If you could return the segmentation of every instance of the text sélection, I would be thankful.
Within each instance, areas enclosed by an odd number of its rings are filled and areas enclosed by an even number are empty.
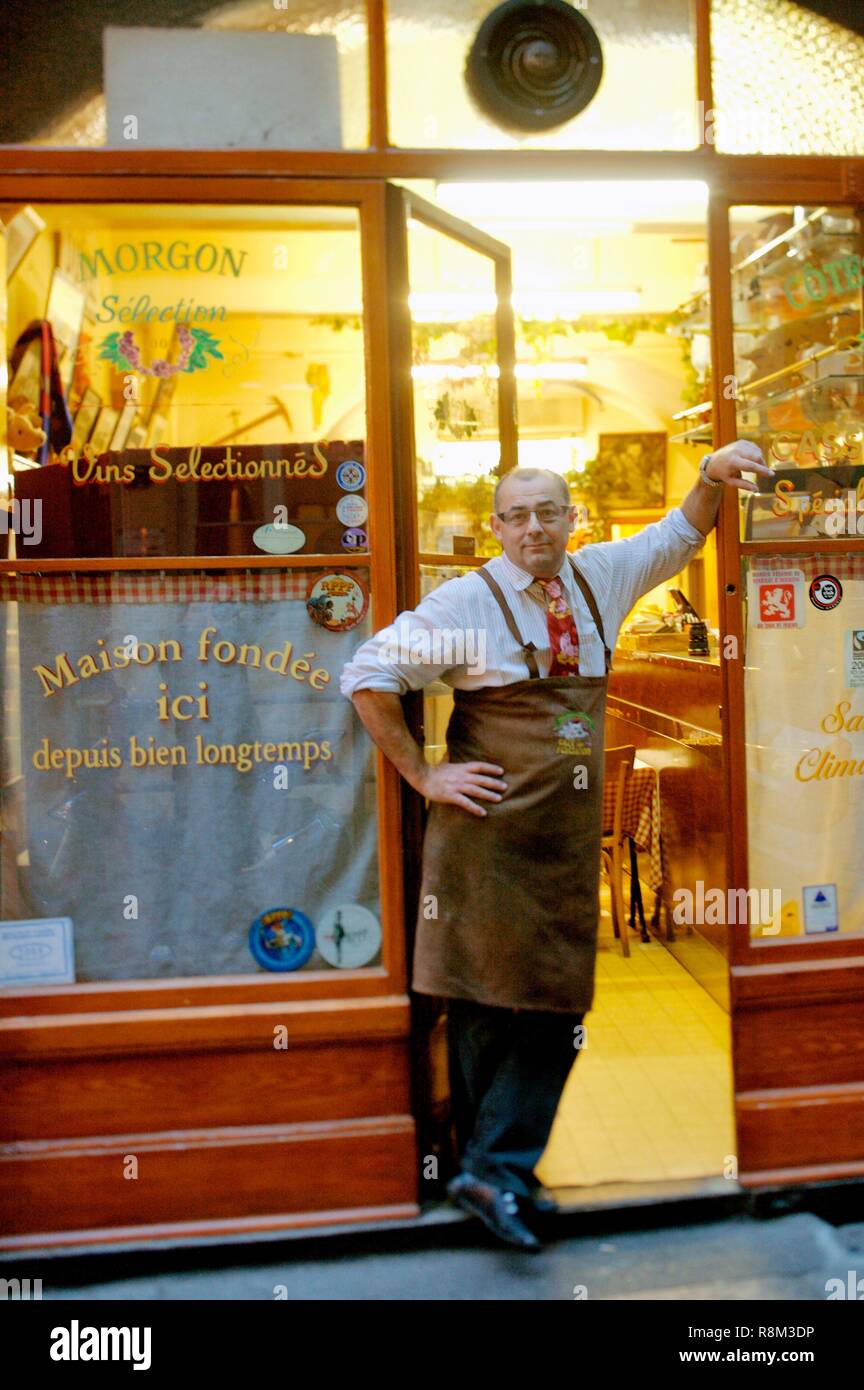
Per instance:
[[[860,828],[864,818],[864,577],[858,557],[838,555],[783,565],[755,561],[748,575],[745,676],[748,844],[748,889],[768,895],[779,890],[780,913],[768,925],[751,926],[754,944],[792,937],[818,937],[833,933],[861,933],[864,920],[864,877],[860,872]]]
[[[332,693],[332,659],[316,647],[337,643],[339,661],[347,657],[347,629],[357,624],[369,601],[361,581],[353,575],[318,571],[305,600],[290,603],[292,630],[302,640],[244,642],[228,637],[213,623],[180,625],[180,637],[148,633],[147,640],[132,635],[119,642],[91,636],[87,652],[60,651],[31,662],[29,761],[36,774],[52,774],[77,791],[81,776],[128,768],[136,779],[155,769],[197,769],[190,775],[207,776],[208,768],[227,768],[244,780],[255,769],[290,794],[289,779],[319,778],[339,759],[350,703],[329,698],[324,727],[225,741],[213,736],[212,725],[219,717],[219,692],[242,719],[247,691],[251,710],[257,678],[282,687],[273,705],[284,713],[298,698],[305,710]],[[311,919],[306,905],[263,904],[248,943],[259,967],[286,971],[302,967],[314,953],[336,969],[366,965],[380,950],[380,927],[374,913],[361,904],[331,899]],[[67,720],[76,728],[82,699],[91,701],[98,685],[122,682],[125,671],[135,680],[149,667],[155,732],[125,729],[122,741],[105,736],[86,746],[51,738],[38,729],[39,712],[44,709],[55,730]],[[165,740],[166,726],[185,730],[182,742]],[[237,678],[248,683],[243,690],[228,688]],[[24,944],[15,947],[23,960]],[[78,706],[63,712],[71,700]]]

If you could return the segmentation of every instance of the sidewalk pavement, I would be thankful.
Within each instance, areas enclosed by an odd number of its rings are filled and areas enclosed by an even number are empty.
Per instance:
[[[580,1235],[571,1218],[560,1229],[563,1235],[538,1254],[522,1254],[497,1245],[476,1219],[450,1221],[434,1248],[373,1251],[340,1247],[329,1254],[319,1241],[305,1257],[297,1241],[242,1250],[242,1260],[232,1261],[230,1247],[214,1267],[212,1252],[195,1264],[197,1252],[187,1252],[187,1268],[171,1268],[167,1258],[165,1272],[135,1273],[136,1255],[129,1254],[129,1276],[101,1283],[64,1284],[64,1261],[53,1260],[42,1268],[44,1300],[204,1300],[379,1301],[615,1300],[826,1301],[828,1279],[840,1279],[845,1287],[864,1278],[864,1222],[835,1226],[808,1211],[763,1220],[742,1213],[699,1224]]]

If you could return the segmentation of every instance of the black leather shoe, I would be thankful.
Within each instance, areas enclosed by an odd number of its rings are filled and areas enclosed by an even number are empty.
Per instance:
[[[557,1214],[560,1209],[556,1200],[547,1194],[541,1188],[526,1197],[516,1198],[525,1211],[540,1216],[549,1216]]]
[[[513,1192],[502,1191],[475,1178],[471,1174],[461,1173],[447,1185],[448,1196],[459,1207],[479,1217],[490,1231],[500,1240],[508,1245],[524,1251],[536,1251],[542,1249],[542,1244],[519,1218],[518,1200]]]

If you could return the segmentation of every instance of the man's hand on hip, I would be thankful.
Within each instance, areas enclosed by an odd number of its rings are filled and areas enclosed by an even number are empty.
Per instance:
[[[451,764],[448,760],[431,767],[426,763],[423,750],[410,733],[406,725],[400,697],[392,692],[359,689],[351,698],[362,722],[377,745],[413,788],[431,801],[457,805],[476,816],[487,816],[487,811],[470,797],[495,802],[500,801],[508,785],[501,779],[504,769],[498,765],[477,761]]]
[[[453,764],[444,761],[436,765],[427,767],[420,790],[430,801],[456,805],[477,816],[487,816],[487,811],[470,798],[499,802],[507,788],[507,783],[500,779],[504,769],[498,765],[477,761]]]

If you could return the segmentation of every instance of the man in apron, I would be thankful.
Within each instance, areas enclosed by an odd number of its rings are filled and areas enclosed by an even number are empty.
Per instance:
[[[341,685],[376,744],[429,804],[412,981],[414,991],[447,998],[451,1097],[462,1171],[447,1187],[452,1201],[479,1216],[500,1240],[523,1250],[540,1248],[530,1218],[555,1207],[532,1172],[544,1150],[564,1084],[583,1040],[583,1019],[593,1002],[602,825],[605,697],[611,657],[620,625],[641,594],[679,573],[701,548],[715,521],[724,484],[758,492],[741,471],[772,474],[756,444],[739,440],[702,459],[699,479],[681,505],[631,539],[584,547],[575,561],[566,548],[576,517],[564,479],[546,470],[518,468],[502,477],[489,522],[504,551],[479,569],[446,582],[360,647],[342,673]],[[405,724],[400,696],[439,677],[455,690],[445,761],[431,767]]]

